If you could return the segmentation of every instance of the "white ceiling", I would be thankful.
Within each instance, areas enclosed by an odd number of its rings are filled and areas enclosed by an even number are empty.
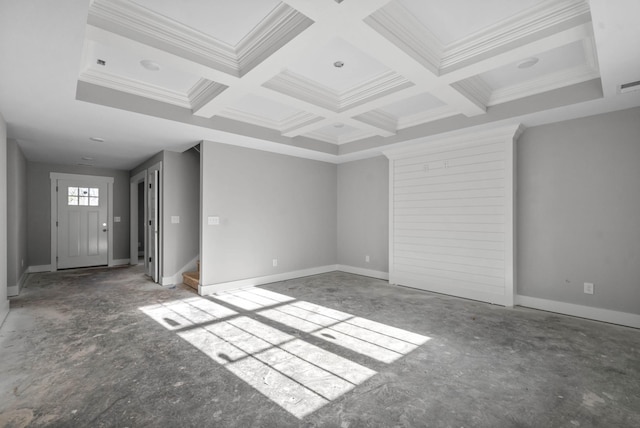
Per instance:
[[[640,91],[618,94],[617,86],[640,79],[640,29],[632,17],[640,15],[638,0],[429,0],[284,0],[189,1],[153,0],[59,0],[55,2],[0,0],[0,111],[8,124],[8,136],[18,141],[29,160],[66,164],[87,163],[82,157],[92,157],[94,166],[129,169],[161,150],[182,151],[205,139],[332,162],[342,162],[371,156],[392,145],[402,145],[447,133],[514,123],[531,126],[640,105]],[[518,68],[519,63],[533,57],[539,61],[531,68]],[[160,65],[156,72],[140,65],[145,59]],[[103,137],[105,143],[92,142],[89,137]]]

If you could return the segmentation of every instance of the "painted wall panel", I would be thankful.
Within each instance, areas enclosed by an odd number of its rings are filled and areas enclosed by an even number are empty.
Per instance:
[[[336,264],[336,238],[337,198],[336,165],[206,141],[201,144],[202,173],[201,178],[202,205],[201,282],[205,285],[212,285]],[[215,217],[220,220],[218,225],[208,225],[208,217]],[[274,258],[278,260],[277,266],[273,265]]]
[[[26,271],[28,267],[27,259],[27,161],[21,149],[15,140],[8,139],[7,144],[7,249],[8,254],[7,277],[7,283],[12,291],[12,295],[19,294],[20,281],[26,278]]]
[[[339,264],[386,273],[388,272],[388,245],[389,197],[388,177],[389,171],[388,161],[383,155],[375,158],[351,162],[338,165],[338,242],[337,255]],[[369,255],[369,262],[365,260]]]
[[[640,108],[626,110],[527,129],[518,142],[518,210],[519,214],[518,233],[518,294],[534,298],[634,314],[640,313]],[[585,282],[595,283],[595,291],[593,295],[583,293]]]
[[[477,135],[469,135],[422,144],[407,148],[385,152],[390,157],[390,282],[422,289],[507,305],[514,305],[513,275],[514,209],[513,140],[519,129],[513,127]]]

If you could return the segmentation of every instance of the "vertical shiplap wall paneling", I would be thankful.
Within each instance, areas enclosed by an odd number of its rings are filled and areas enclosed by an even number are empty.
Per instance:
[[[522,128],[515,126],[420,143],[412,146],[385,152],[390,162],[390,283],[510,306],[514,305],[515,267],[514,204],[515,200],[514,147]]]

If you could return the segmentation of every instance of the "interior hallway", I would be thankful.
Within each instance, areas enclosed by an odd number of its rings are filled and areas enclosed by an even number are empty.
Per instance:
[[[640,426],[640,334],[639,330],[520,308],[512,309],[388,285],[383,281],[337,272],[272,284],[243,292],[202,299],[185,287],[163,288],[146,280],[141,266],[32,274],[19,297],[11,299],[11,311],[0,332],[0,426],[147,426],[286,427],[290,426],[355,427],[625,427]]]

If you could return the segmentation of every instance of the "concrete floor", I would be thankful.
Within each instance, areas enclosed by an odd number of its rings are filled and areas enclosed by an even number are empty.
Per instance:
[[[11,311],[0,331],[0,426],[121,427],[298,427],[640,427],[640,330],[520,308],[511,309],[392,286],[383,281],[337,272],[267,285],[249,294],[222,295],[219,299],[201,299],[185,287],[162,288],[145,280],[141,266],[32,274],[20,296],[11,300]]]

